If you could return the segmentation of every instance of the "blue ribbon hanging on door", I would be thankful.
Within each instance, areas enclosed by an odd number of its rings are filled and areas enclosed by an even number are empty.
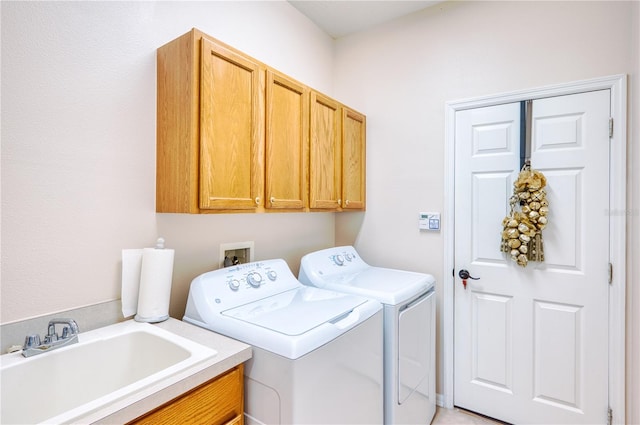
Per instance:
[[[528,160],[527,155],[526,139],[527,129],[527,101],[521,101],[520,104],[520,169],[522,170],[527,160]]]

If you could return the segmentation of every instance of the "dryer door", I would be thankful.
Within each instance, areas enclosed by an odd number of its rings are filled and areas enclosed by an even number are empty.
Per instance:
[[[399,314],[399,325],[398,341],[399,345],[398,356],[398,371],[397,375],[398,403],[402,404],[414,391],[418,391],[424,396],[429,397],[429,374],[432,352],[431,346],[433,327],[432,321],[434,316],[432,311],[435,307],[435,292],[432,290],[401,308]]]

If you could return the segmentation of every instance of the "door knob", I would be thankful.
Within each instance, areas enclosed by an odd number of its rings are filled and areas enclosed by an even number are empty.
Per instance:
[[[461,279],[465,280],[467,279],[478,280],[481,278],[474,277],[470,275],[469,271],[465,269],[461,269],[458,274]]]
[[[465,290],[467,286],[467,279],[477,280],[481,279],[478,277],[474,277],[470,275],[469,271],[465,269],[461,269],[458,274],[458,275],[462,280],[463,284]]]

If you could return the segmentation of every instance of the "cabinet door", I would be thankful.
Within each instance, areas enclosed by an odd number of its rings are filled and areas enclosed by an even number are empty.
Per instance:
[[[366,131],[366,119],[364,115],[343,106],[342,149],[342,197],[343,201],[342,205],[343,209],[365,209],[365,153]]]
[[[255,209],[261,201],[263,183],[264,107],[264,69],[257,63],[203,37],[201,57],[200,138],[200,209]]]
[[[309,93],[308,88],[280,74],[267,70],[266,93],[266,141],[265,146],[266,152],[265,159],[265,207],[276,209],[301,209],[305,207],[307,197],[306,192],[308,143],[309,137]]]
[[[236,424],[243,425],[244,398],[243,365],[239,366],[207,383],[131,422],[126,425],[166,425],[201,424],[221,425]]]
[[[309,183],[310,209],[339,209],[341,202],[341,136],[340,132],[341,124],[341,115],[339,103],[316,92],[311,92],[310,133],[310,171]]]

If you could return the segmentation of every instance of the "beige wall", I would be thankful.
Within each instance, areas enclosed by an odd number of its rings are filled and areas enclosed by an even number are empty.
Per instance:
[[[219,243],[255,240],[256,259],[282,257],[297,271],[299,257],[306,252],[335,244],[356,244],[363,256],[372,263],[430,272],[442,281],[443,246],[442,233],[420,233],[417,228],[418,211],[444,211],[444,102],[626,72],[630,76],[629,155],[629,221],[628,352],[629,366],[628,423],[640,423],[640,265],[640,202],[638,130],[640,10],[637,2],[495,2],[445,3],[368,31],[334,42],[285,2],[0,2],[2,41],[2,187],[0,324],[119,298],[121,248],[149,246],[161,235],[177,251],[171,315],[181,317],[190,278],[217,265]],[[366,213],[277,214],[196,216],[154,213],[155,167],[155,49],[194,26],[318,89],[335,96],[368,115],[368,209]]]
[[[158,236],[165,237],[167,246],[176,249],[171,315],[182,317],[190,280],[198,274],[217,267],[220,243],[252,240],[255,244],[255,259],[285,258],[296,272],[301,255],[334,244],[334,216],[328,213],[193,216],[173,214],[155,214],[155,54],[156,48],[195,27],[328,94],[332,91],[333,40],[286,2],[2,2],[2,247],[1,324],[120,298],[120,250],[153,245]]]
[[[336,42],[336,94],[368,115],[367,157],[368,207],[366,214],[336,216],[337,243],[355,238],[358,251],[371,263],[433,273],[442,283],[443,269],[443,233],[419,232],[416,218],[420,211],[444,211],[448,194],[444,192],[445,102],[617,74],[629,74],[630,97],[635,109],[629,125],[629,225],[634,236],[629,241],[628,322],[629,330],[627,423],[640,423],[639,396],[640,375],[638,339],[639,283],[640,198],[637,171],[640,167],[638,148],[638,28],[640,21],[637,2],[447,2]],[[443,392],[439,375],[438,393]],[[438,293],[441,298],[443,291],[440,282]]]

